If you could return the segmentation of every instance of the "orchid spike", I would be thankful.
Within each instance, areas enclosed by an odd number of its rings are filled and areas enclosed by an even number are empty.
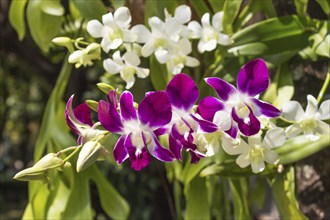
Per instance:
[[[110,95],[112,102],[109,103],[101,100],[98,107],[98,116],[100,121],[104,128],[111,132],[121,135],[115,146],[113,153],[114,157],[118,164],[120,164],[129,157],[133,169],[140,170],[147,166],[150,161],[150,154],[159,160],[166,162],[170,162],[175,159],[171,151],[163,147],[159,142],[154,132],[157,129],[169,123],[172,117],[171,106],[168,96],[164,91],[150,92],[146,93],[145,98],[140,103],[137,112],[134,107],[133,100],[133,96],[129,91],[125,91],[121,95],[119,100],[120,114],[118,113],[116,104],[113,100],[113,96]]]
[[[205,81],[217,92],[219,99],[212,97],[207,97],[200,102],[197,111],[204,119],[212,121],[218,125],[220,129],[226,131],[231,137],[236,138],[238,134],[238,130],[244,135],[249,136],[257,134],[261,126],[257,116],[265,116],[270,118],[277,117],[282,113],[271,104],[264,102],[258,99],[258,95],[266,90],[269,84],[268,71],[266,64],[262,59],[255,59],[246,64],[239,72],[237,78],[237,90],[234,86],[219,78],[214,77],[206,78]]]

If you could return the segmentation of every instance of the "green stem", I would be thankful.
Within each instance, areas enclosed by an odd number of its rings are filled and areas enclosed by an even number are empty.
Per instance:
[[[63,160],[63,164],[66,162],[78,152],[82,146],[80,145],[81,146],[77,146],[75,150],[67,157]]]
[[[321,101],[323,97],[324,93],[325,93],[330,81],[330,72],[328,72],[326,78],[322,87],[318,95],[317,100],[318,105]]]

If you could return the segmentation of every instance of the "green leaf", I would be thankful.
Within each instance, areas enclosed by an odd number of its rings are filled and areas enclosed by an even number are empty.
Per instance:
[[[26,207],[23,214],[22,219],[24,220],[28,220],[35,219],[34,215],[33,215],[31,203],[29,202]]]
[[[184,182],[184,186],[188,186],[190,182],[193,179],[199,174],[201,170],[212,162],[210,158],[205,158],[201,160],[196,164],[191,164],[188,160],[187,162],[182,173],[183,178],[182,178]]]
[[[125,5],[126,1],[127,0],[109,0],[114,8],[115,9],[116,9]]]
[[[41,10],[45,13],[49,15],[58,16],[62,16],[64,13],[64,8],[59,1],[43,1],[42,5],[41,6]]]
[[[231,46],[243,45],[243,44],[263,41],[271,41],[269,40],[279,39],[295,35],[299,35],[306,31],[304,27],[297,16],[287,16],[277,18],[279,17],[269,19],[256,23],[233,34],[232,39],[234,40],[234,44]]]
[[[185,189],[186,208],[185,215],[185,219],[210,219],[211,215],[210,214],[210,206],[207,195],[207,189],[205,181],[205,178],[196,177],[191,181],[189,186],[186,186],[187,190]]]
[[[193,7],[196,11],[199,17],[201,18],[203,15],[204,14],[210,12],[210,10],[204,1],[196,0],[191,0],[189,1]]]
[[[11,24],[16,31],[18,35],[18,37],[20,41],[24,38],[25,34],[25,30],[24,13],[25,15],[24,11],[27,1],[28,0],[12,0],[11,3],[9,11],[9,20]]]
[[[50,192],[47,184],[44,184],[39,181],[37,182],[33,183],[37,185],[38,188],[31,202],[31,206],[33,214],[35,219],[45,219],[46,217],[47,212],[48,208],[47,202],[49,198]]]
[[[120,195],[112,185],[104,176],[96,166],[94,165],[88,170],[89,176],[89,177],[96,185],[102,208],[108,216],[112,218],[113,219],[127,219],[129,215],[130,209],[129,205],[128,204],[124,198]]]
[[[271,188],[273,197],[280,215],[281,219],[308,219],[304,215],[299,209],[299,205],[295,195],[295,174],[293,166],[288,166],[283,173],[278,173],[268,177],[268,181]]]
[[[148,27],[148,19],[154,16],[156,16],[160,18],[160,19],[164,19],[164,8],[166,7],[165,2],[166,1],[159,1],[149,0],[145,0],[144,18],[144,22]]]
[[[233,200],[234,212],[234,219],[243,219],[245,220],[252,219],[249,211],[248,200],[248,182],[246,178],[242,177],[241,178],[233,179],[228,179],[229,185],[230,187]]]
[[[214,13],[221,11],[223,11],[223,9],[225,1],[214,0],[210,0],[208,1],[212,8]]]
[[[87,0],[71,0],[71,1],[73,4],[78,10],[83,18],[85,18],[88,20],[97,19],[101,19],[102,15],[103,15],[107,13],[107,11],[104,5],[101,0],[85,1]]]
[[[151,82],[155,90],[164,90],[166,87],[169,80],[168,77],[168,73],[167,73],[165,65],[161,64],[156,60],[154,56],[151,56],[150,59],[150,76]]]
[[[239,12],[242,1],[243,0],[236,0],[234,1],[226,0],[223,7],[223,13],[224,13],[222,22],[223,24],[224,32],[229,34],[232,33],[233,29],[232,25],[234,22]]]
[[[296,8],[297,14],[301,17],[305,17],[306,15],[308,0],[294,0],[294,3]]]
[[[43,52],[47,53],[51,44],[51,40],[60,33],[61,25],[62,20],[60,16],[56,16],[44,13],[42,8],[46,1],[38,0],[28,1],[27,10],[27,19],[30,31],[32,37],[35,42]]]
[[[254,187],[251,192],[250,197],[251,202],[257,205],[258,209],[262,209],[264,207],[266,195],[266,190],[264,178],[257,176],[256,181],[254,185]]]
[[[273,3],[272,0],[266,0],[260,1],[254,0],[253,3],[252,10],[254,13],[257,12],[262,12],[269,18],[275,17],[277,16],[275,8]]]
[[[64,211],[67,206],[67,203],[69,199],[70,193],[70,189],[62,182],[60,178],[57,178],[56,181],[55,186],[53,186],[53,197],[48,210],[46,219],[62,219],[62,215]]]
[[[330,9],[329,2],[325,0],[316,0],[321,7],[322,9],[325,13],[326,14],[329,16],[330,14]]]
[[[62,216],[62,219],[93,219],[90,194],[89,181],[88,177],[86,172],[84,172],[77,174],[76,172],[74,176],[73,175],[73,180],[72,185],[70,189],[69,198],[66,206]]]

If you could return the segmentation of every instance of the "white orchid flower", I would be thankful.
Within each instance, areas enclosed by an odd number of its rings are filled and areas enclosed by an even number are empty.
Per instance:
[[[75,67],[78,68],[82,65],[84,67],[93,65],[92,59],[93,60],[99,60],[101,56],[101,52],[100,45],[96,43],[91,43],[91,44],[86,47],[86,48],[75,51],[73,53],[72,52],[68,58],[68,62],[71,63],[75,63]]]
[[[135,81],[134,74],[136,73],[139,78],[146,78],[149,74],[149,69],[145,68],[141,68],[137,66],[141,63],[140,59],[137,54],[131,51],[127,52],[121,58],[119,50],[118,52],[117,50],[113,55],[113,59],[107,58],[109,59],[104,60],[103,65],[105,70],[111,74],[115,74],[120,73],[121,78],[127,83],[126,88],[127,89],[129,89],[134,85]]]
[[[205,156],[210,157],[214,155],[219,151],[220,147],[220,141],[223,135],[223,132],[219,131],[215,131],[217,132],[209,133],[193,133],[194,140],[193,143],[196,144],[196,145],[198,149],[201,153],[205,154]]]
[[[177,21],[181,25],[180,30],[181,28],[180,34],[182,37],[186,37],[187,38],[192,34],[190,29],[184,24],[188,23],[191,19],[191,17],[192,13],[190,7],[185,5],[179,5],[175,10],[174,16],[173,16],[169,13],[168,12],[166,8],[164,9],[165,17],[165,22],[168,22],[173,19]]]
[[[326,120],[330,119],[330,100],[327,100],[321,103],[319,110],[318,108],[317,101],[311,94],[306,97],[308,102],[305,113],[299,102],[295,101],[289,101],[283,104],[282,109],[283,117],[288,120],[295,122],[287,128],[286,131],[288,138],[294,137],[302,133],[308,138],[313,141],[319,140],[319,135],[330,134],[330,126],[326,123],[321,120]]]
[[[102,16],[102,24],[97,20],[92,20],[87,23],[87,30],[90,35],[95,38],[102,38],[101,45],[102,49],[107,53],[112,49],[116,49],[124,42],[134,42],[137,38],[137,36],[129,30],[131,20],[132,20],[130,12],[127,7],[120,7],[113,13],[109,13]]]
[[[229,135],[224,135],[222,143],[223,148],[228,154],[233,155],[239,155],[236,160],[236,163],[242,168],[246,167],[251,165],[253,173],[258,173],[263,171],[265,167],[265,162],[272,164],[276,164],[278,161],[278,156],[276,152],[271,149],[278,147],[284,144],[286,137],[284,130],[281,128],[273,128],[268,130],[263,140],[262,139],[261,132],[255,135],[248,137],[248,144],[242,139],[238,138],[233,140]]]
[[[224,45],[229,45],[234,42],[231,39],[228,35],[221,33],[223,29],[222,22],[223,12],[217,12],[212,18],[212,24],[211,26],[210,19],[210,14],[206,13],[202,16],[201,21],[202,25],[200,25],[197,21],[193,21],[188,24],[188,27],[193,33],[191,37],[195,39],[200,39],[199,43],[198,44],[198,50],[201,54],[202,53],[206,51],[211,51],[215,49],[217,45],[217,44]]]

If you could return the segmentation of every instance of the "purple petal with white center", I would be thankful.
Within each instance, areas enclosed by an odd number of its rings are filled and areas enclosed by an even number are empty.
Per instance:
[[[249,99],[253,102],[254,106],[252,109],[253,109],[253,113],[257,116],[263,115],[272,118],[277,117],[281,115],[281,111],[272,105],[268,103],[261,101],[255,98],[253,98]]]
[[[128,158],[128,153],[124,145],[125,141],[125,140],[127,137],[128,136],[124,135],[120,137],[115,146],[113,152],[114,159],[116,160],[117,164],[120,164]]]
[[[202,119],[198,119],[198,118],[191,114],[190,115],[198,124],[200,129],[204,132],[211,133],[217,131],[218,129],[217,125],[213,124],[213,123]]]
[[[82,123],[83,124],[90,125],[88,126],[93,126],[93,124],[91,118],[91,111],[86,103],[82,103],[76,107],[74,111],[74,115],[78,121]]]
[[[117,95],[115,91],[112,90],[108,93],[107,98],[108,102],[116,108],[118,107]]]
[[[137,119],[137,115],[136,110],[134,107],[133,102],[133,96],[129,91],[124,91],[120,97],[120,112],[123,119],[127,121],[131,120],[135,120]]]
[[[182,151],[183,145],[176,139],[170,134],[169,137],[169,148],[175,157],[177,159],[181,161],[182,161]]]
[[[169,83],[166,89],[166,93],[168,94],[170,101],[172,105],[173,106],[179,109],[183,109],[187,111],[191,111],[190,110],[198,99],[199,93],[198,89],[195,83],[190,77],[185,74],[180,73],[182,74],[177,74]]]
[[[69,99],[66,105],[65,114],[65,116],[67,124],[70,128],[75,134],[80,135],[80,132],[79,131],[74,124],[72,120],[76,119],[71,117],[75,117],[73,111],[72,106],[72,102],[74,95],[72,95]]]
[[[160,127],[162,128],[158,128],[158,129],[154,131],[154,134],[158,136],[165,134],[168,132],[168,128],[166,127]]]
[[[195,151],[189,150],[189,152],[191,156],[191,163],[195,164],[198,163],[201,158],[205,157],[205,156]]]
[[[213,118],[216,112],[224,109],[224,105],[223,104],[219,99],[209,96],[207,97],[206,97],[199,102],[196,112],[197,113],[203,118],[206,120],[211,121],[213,121]]]
[[[247,136],[250,136],[258,133],[260,129],[260,122],[254,115],[249,107],[248,107],[250,111],[248,121],[246,122],[244,120],[248,118],[243,119],[238,116],[234,108],[232,110],[232,116],[234,120],[235,121],[237,122],[239,130],[241,131],[241,133]]]
[[[138,112],[139,118],[141,123],[148,126],[154,130],[167,124],[171,121],[172,115],[171,104],[167,94],[163,91],[159,91],[155,92],[148,92],[145,97],[140,103],[138,108]]]
[[[119,133],[123,130],[123,126],[119,113],[117,112],[117,108],[116,108],[112,105],[102,100],[100,100],[98,104],[98,116],[99,120],[104,128],[111,132],[118,133]]]
[[[156,136],[152,133],[151,132],[152,136],[152,141],[147,147],[149,151],[150,154],[159,160],[165,162],[172,162],[175,158],[171,151],[170,150],[163,147],[159,142]]]
[[[237,89],[232,85],[225,81],[219,78],[214,77],[210,77],[205,79],[206,83],[210,85],[217,93],[221,100],[226,101],[228,100],[230,96],[236,93],[237,93]]]
[[[237,87],[240,92],[249,94],[250,96],[254,96],[259,94],[265,91],[267,88],[269,84],[269,75],[267,67],[265,63],[262,59],[256,59],[251,61],[241,68],[241,69],[238,74],[237,79]]]
[[[235,139],[236,138],[238,134],[238,129],[237,124],[234,120],[231,125],[231,128],[229,130],[225,131],[225,132],[233,138]]]
[[[148,152],[146,147],[144,147],[141,149],[136,148],[133,144],[131,138],[132,134],[133,133],[129,134],[125,141],[124,145],[127,150],[129,157],[130,160],[132,165],[131,166],[132,168],[138,171],[142,169],[148,165],[150,161],[150,156]]]

